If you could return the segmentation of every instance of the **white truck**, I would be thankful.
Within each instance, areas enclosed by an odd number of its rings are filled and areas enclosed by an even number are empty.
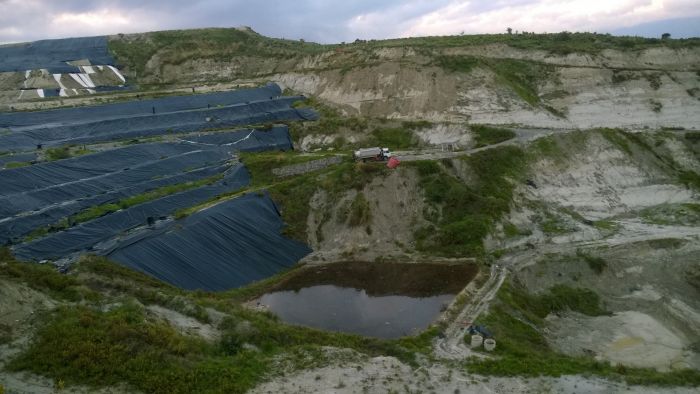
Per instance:
[[[371,161],[385,161],[389,159],[392,155],[388,148],[373,147],[371,148],[364,148],[354,151],[353,155],[354,161],[364,161],[362,162]]]

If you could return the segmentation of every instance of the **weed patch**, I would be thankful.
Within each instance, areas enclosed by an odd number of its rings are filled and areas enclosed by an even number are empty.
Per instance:
[[[585,253],[580,250],[577,250],[576,255],[584,260],[588,265],[590,269],[599,275],[607,268],[608,264],[606,260],[600,257],[595,256]]]
[[[31,163],[29,162],[8,162],[5,164],[5,168],[10,169],[14,168],[18,168],[25,167],[31,165]]]
[[[470,125],[470,128],[475,135],[476,145],[477,148],[495,144],[512,139],[517,135],[511,130],[501,128],[491,127],[483,125]]]
[[[371,209],[369,203],[362,192],[358,192],[350,206],[349,215],[349,224],[354,227],[368,224],[371,218]]]

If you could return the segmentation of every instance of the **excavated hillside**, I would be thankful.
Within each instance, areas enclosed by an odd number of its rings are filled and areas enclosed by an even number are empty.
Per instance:
[[[174,213],[175,233],[181,216],[205,214],[214,203],[269,194],[286,224],[283,235],[308,245],[312,251],[290,270],[244,287],[222,292],[186,291],[121,267],[100,256],[78,256],[66,275],[46,267],[20,263],[3,249],[0,260],[0,392],[49,392],[56,390],[123,392],[469,392],[646,392],[693,393],[700,387],[700,96],[700,40],[659,40],[580,33],[433,37],[329,45],[265,38],[246,28],[159,32],[109,37],[109,47],[130,90],[52,98],[18,97],[12,90],[40,79],[40,74],[0,73],[0,104],[22,110],[219,91],[277,82],[287,96],[303,94],[309,99],[292,104],[299,112],[311,107],[321,115],[317,121],[287,122],[296,152],[240,153],[239,160],[251,174],[248,186]],[[391,264],[394,277],[401,264],[445,264],[470,273],[462,291],[441,307],[436,321],[422,333],[391,341],[286,325],[261,303],[262,297],[291,282],[297,295],[316,278],[333,276],[328,264],[347,264],[339,272],[381,273],[381,266]],[[394,170],[380,163],[354,163],[350,151],[365,146],[388,146],[402,163]],[[493,353],[471,347],[468,324],[483,325],[498,343]],[[150,139],[83,144],[85,151],[109,151],[119,145],[154,141]],[[217,128],[202,126],[187,138],[216,138]],[[396,281],[378,276],[364,296],[384,293],[376,287]],[[172,142],[186,137],[173,132],[154,140]],[[356,278],[344,278],[345,287],[358,287]],[[264,134],[270,123],[249,125]],[[37,237],[64,229],[51,227]]]
[[[699,122],[700,78],[700,45],[691,39],[684,45],[664,45],[660,43],[612,41],[608,45],[603,35],[562,35],[467,38],[456,37],[368,42],[330,46],[268,42],[256,43],[254,32],[238,31],[228,39],[234,41],[221,52],[217,40],[223,40],[225,32],[213,31],[198,44],[194,36],[161,33],[114,38],[113,45],[116,54],[142,84],[183,86],[229,82],[241,83],[272,80],[294,91],[314,96],[334,104],[350,115],[448,122],[464,122],[568,128],[615,127],[637,128],[652,127],[696,127]]]

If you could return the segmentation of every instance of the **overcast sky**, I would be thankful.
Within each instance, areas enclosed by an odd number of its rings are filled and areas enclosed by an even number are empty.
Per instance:
[[[361,39],[405,37],[409,36],[487,33],[503,33],[508,26],[516,30],[542,32],[575,31],[608,32],[632,35],[657,36],[662,32],[669,32],[674,37],[700,36],[700,0],[492,0],[488,1],[444,0],[260,0],[252,1],[236,0],[0,0],[0,43],[28,41],[40,39],[203,27],[226,27],[249,26],[263,35],[328,43]]]

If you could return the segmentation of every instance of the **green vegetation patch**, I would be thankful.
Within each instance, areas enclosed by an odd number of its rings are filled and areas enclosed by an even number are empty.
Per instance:
[[[503,223],[503,229],[504,235],[508,238],[513,238],[521,236],[528,236],[533,233],[528,229],[523,229],[510,222]]]
[[[0,277],[12,279],[19,281],[36,290],[45,292],[56,298],[71,301],[78,301],[86,298],[89,299],[96,297],[96,294],[86,288],[82,287],[74,277],[60,274],[54,266],[34,263],[24,263],[16,261],[8,248],[4,247],[0,249]]]
[[[633,133],[627,132],[617,129],[599,129],[600,134],[631,157],[635,155],[635,151],[634,147],[641,152],[650,154],[666,167],[665,168],[670,175],[676,178],[678,183],[682,184],[689,188],[700,190],[700,175],[696,171],[685,169],[670,155],[657,152],[651,144],[646,139],[644,133]]]
[[[366,198],[362,192],[358,192],[355,198],[351,204],[349,208],[349,224],[356,227],[357,226],[364,225],[368,224],[371,219],[371,209],[369,203]]]
[[[406,149],[418,146],[418,139],[414,133],[407,129],[402,127],[397,127],[393,128],[378,128],[372,131],[371,136],[367,144],[370,145],[374,145],[384,147],[389,147],[392,149]]]
[[[694,203],[686,203],[682,204],[667,204],[646,208],[639,212],[639,216],[645,223],[661,225],[700,225],[700,204]]]
[[[105,281],[99,286],[113,286],[104,292],[114,298],[109,309],[92,302],[60,307],[46,317],[33,342],[6,367],[12,371],[30,371],[67,384],[86,384],[92,386],[107,386],[125,383],[139,391],[159,393],[222,392],[240,393],[246,391],[270,375],[270,365],[283,358],[291,369],[321,366],[330,361],[321,347],[330,346],[353,349],[371,356],[388,355],[414,365],[416,352],[427,356],[431,349],[431,340],[439,330],[434,327],[417,336],[392,341],[339,333],[327,332],[283,324],[274,315],[242,308],[236,301],[259,295],[270,283],[258,283],[246,288],[219,293],[187,292],[176,289],[135,272],[130,272],[102,258],[92,260],[79,262],[77,281],[95,287],[96,276]],[[196,337],[182,335],[169,325],[150,316],[140,304],[130,301],[129,294],[151,287],[166,297],[182,297],[188,302],[214,308],[227,315],[218,327],[222,333],[221,340],[206,342]],[[126,286],[130,292],[123,293],[120,286]]]
[[[253,186],[268,185],[273,183],[279,179],[274,176],[273,169],[290,165],[297,164],[320,159],[331,156],[333,154],[301,154],[291,151],[287,152],[262,152],[258,153],[240,152],[240,159],[245,165],[251,175]]]
[[[63,147],[51,148],[45,150],[45,156],[48,161],[52,161],[66,159],[87,154],[92,153],[92,151],[83,147],[75,148],[68,146]]]
[[[682,239],[674,238],[663,238],[661,239],[656,239],[647,241],[649,246],[654,249],[676,249],[681,247],[687,243],[687,241]]]
[[[22,354],[8,365],[8,369],[15,371],[25,370],[62,380],[69,384],[114,385],[125,382],[142,391],[156,393],[182,393],[215,391],[242,393],[254,386],[266,371],[264,357],[252,351],[242,352],[233,356],[216,356],[216,350],[205,342],[179,334],[167,324],[148,320],[143,309],[133,304],[126,304],[105,312],[85,306],[59,308],[46,325],[39,330],[36,341]]]
[[[547,64],[523,60],[502,58],[504,59],[481,58],[466,56],[439,56],[436,60],[436,64],[448,71],[470,73],[474,68],[479,67],[491,70],[496,76],[496,80],[502,85],[508,87],[512,90],[524,101],[533,106],[539,106],[541,101],[538,92],[538,85],[544,81],[549,79],[554,71],[554,67]]]
[[[356,163],[348,161],[317,172],[302,175],[274,184],[267,188],[273,199],[279,206],[286,226],[284,230],[285,235],[302,242],[307,242],[307,220],[310,208],[309,201],[316,191],[323,189],[329,194],[331,200],[335,200],[344,192],[351,189],[359,191],[376,177],[388,174],[388,169],[381,163]],[[370,219],[364,214],[360,214],[357,218],[361,221]]]
[[[516,134],[512,130],[482,125],[470,125],[470,128],[475,135],[476,145],[477,148],[495,144],[515,138]]]
[[[625,51],[635,51],[654,47],[689,48],[700,46],[700,39],[696,38],[682,39],[671,39],[649,38],[630,36],[615,36],[608,34],[602,34],[582,32],[537,33],[520,31],[513,34],[488,34],[416,37],[367,42],[361,45],[376,47],[403,47],[408,46],[428,49],[471,46],[494,44],[504,44],[516,48],[528,50],[544,50],[554,54],[565,55],[572,53],[581,53],[596,54],[605,49],[613,49]]]
[[[5,168],[9,169],[16,168],[25,167],[31,165],[31,163],[29,162],[8,162],[5,164]]]
[[[566,221],[561,215],[548,212],[546,212],[543,220],[539,223],[541,228],[542,232],[548,235],[553,236],[565,234],[570,233],[576,231],[576,228]]]
[[[463,159],[476,176],[477,180],[474,185],[468,185],[447,173],[437,162],[429,161],[412,162],[408,164],[417,169],[427,204],[433,208],[424,215],[432,224],[428,227],[417,230],[415,234],[417,249],[439,255],[456,256],[484,255],[483,238],[491,231],[498,220],[509,211],[514,185],[511,178],[518,180],[524,173],[526,165],[525,153],[517,147],[506,146],[476,153]],[[438,216],[430,213],[439,212]]]
[[[696,190],[700,190],[700,174],[694,171],[688,170],[681,170],[678,177],[679,182],[691,188],[695,188]]]
[[[146,64],[157,52],[167,64],[179,65],[190,59],[211,59],[215,61],[229,61],[237,57],[257,57],[280,60],[291,59],[303,55],[319,53],[325,51],[327,47],[322,45],[303,41],[268,38],[251,31],[246,31],[235,28],[212,28],[208,29],[166,31],[154,32],[141,35],[120,37],[109,40],[109,48],[120,63],[129,67],[129,74],[138,80],[148,75],[146,71]]]
[[[598,220],[593,223],[594,227],[599,230],[604,231],[613,231],[613,232],[618,230],[620,226],[619,224],[611,220]]]
[[[599,275],[609,266],[606,260],[602,258],[597,256],[593,256],[580,250],[577,250],[576,255],[584,260],[588,265],[590,269]]]
[[[633,154],[629,141],[621,130],[617,129],[600,129],[599,132],[603,137],[621,150],[629,155]]]

